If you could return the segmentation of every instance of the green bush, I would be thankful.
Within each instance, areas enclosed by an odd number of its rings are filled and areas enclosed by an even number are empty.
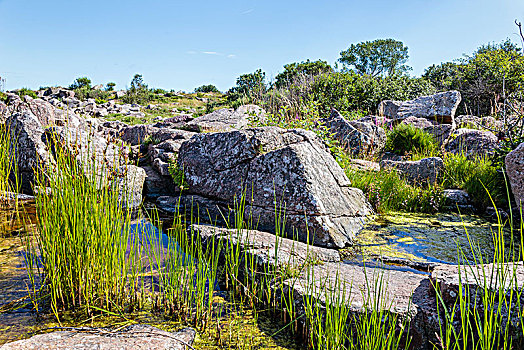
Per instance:
[[[169,163],[169,172],[175,184],[182,192],[182,190],[186,190],[189,188],[185,179],[185,175],[183,170],[178,164],[176,160],[171,160]]]
[[[438,146],[433,136],[430,134],[420,129],[408,124],[399,124],[392,129],[388,134],[385,149],[399,155],[406,155],[412,153],[421,153],[429,155],[433,155],[438,150]]]
[[[0,101],[6,103],[8,98],[6,94],[0,91]]]
[[[27,88],[22,88],[18,90],[17,89],[16,94],[22,98],[27,95],[33,98],[38,98],[38,97],[34,91]]]
[[[445,171],[443,181],[443,185],[447,188],[456,188],[464,190],[470,195],[475,206],[482,210],[489,206],[492,206],[492,199],[497,206],[507,207],[506,184],[502,174],[498,171],[492,160],[484,157],[480,157],[475,159],[469,159],[463,154],[453,155],[455,154],[445,154],[444,159]]]
[[[217,88],[217,87],[211,84],[207,84],[209,85],[204,85],[200,86],[195,89],[195,92],[209,93],[211,92],[216,93],[220,92]]]

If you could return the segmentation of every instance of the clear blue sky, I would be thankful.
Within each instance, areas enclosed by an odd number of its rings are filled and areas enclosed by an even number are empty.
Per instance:
[[[323,59],[332,64],[351,43],[382,38],[392,38],[403,41],[409,48],[410,60],[414,75],[420,75],[428,65],[458,58],[489,42],[500,42],[508,37],[517,42],[515,19],[524,22],[524,0],[323,0],[319,1],[291,0],[184,1],[172,0],[0,0],[0,76],[7,78],[7,89],[53,85],[68,85],[78,76],[88,76],[96,83],[117,82],[117,88],[125,88],[135,73],[140,73],[150,86],[189,91],[202,84],[212,83],[223,91],[233,86],[237,76],[261,68],[272,78],[281,70],[284,64],[310,59]]]

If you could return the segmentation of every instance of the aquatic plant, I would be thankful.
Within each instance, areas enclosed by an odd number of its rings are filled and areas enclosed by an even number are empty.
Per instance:
[[[83,310],[90,314],[102,310],[122,309],[137,301],[141,269],[140,246],[137,241],[133,239],[130,227],[131,218],[130,199],[125,190],[125,177],[114,169],[109,168],[109,163],[96,161],[95,157],[91,157],[91,149],[84,153],[78,152],[77,146],[73,143],[71,148],[58,146],[54,148],[54,164],[36,172],[36,186],[43,190],[36,191],[36,215],[35,246],[28,246],[29,252],[41,260],[44,285],[43,290],[48,296],[51,309],[58,319],[60,311],[69,310]],[[56,140],[55,145],[61,144]],[[89,147],[95,147],[90,143]]]

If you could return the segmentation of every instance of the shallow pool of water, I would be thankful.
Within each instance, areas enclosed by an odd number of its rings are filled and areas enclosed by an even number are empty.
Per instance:
[[[354,246],[343,251],[345,259],[364,259],[382,257],[390,259],[405,259],[415,262],[444,263],[457,263],[459,256],[474,262],[475,256],[470,248],[475,246],[475,251],[481,252],[489,260],[494,254],[493,233],[497,233],[499,229],[498,225],[473,215],[443,214],[430,215],[426,214],[400,213],[389,213],[378,217],[367,225],[364,230],[357,235]],[[509,253],[512,239],[510,230],[504,229],[504,238],[507,251]],[[518,251],[520,244],[520,237],[512,237],[516,243],[513,250]]]

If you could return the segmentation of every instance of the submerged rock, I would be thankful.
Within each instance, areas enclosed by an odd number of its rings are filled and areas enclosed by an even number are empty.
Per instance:
[[[231,132],[198,134],[182,144],[178,157],[178,167],[183,170],[188,189],[186,194],[201,196],[213,202],[227,215],[228,207],[232,207],[242,194],[246,193],[246,211],[251,213],[255,222],[259,221],[259,229],[275,231],[275,210],[285,210],[288,234],[297,234],[301,241],[313,242],[317,245],[342,247],[349,243],[365,222],[368,215],[372,214],[372,210],[362,191],[351,187],[348,179],[320,139],[312,132],[301,130],[286,130],[275,127],[264,127]]]
[[[108,349],[131,350],[140,349],[149,350],[153,349],[186,350],[193,344],[197,332],[189,327],[176,332],[169,332],[147,325],[131,325],[116,331],[107,329],[82,327],[72,330],[60,331],[32,336],[31,338],[8,343],[0,347],[1,350],[21,350],[44,349],[62,350],[71,349],[83,350],[100,349]]]

